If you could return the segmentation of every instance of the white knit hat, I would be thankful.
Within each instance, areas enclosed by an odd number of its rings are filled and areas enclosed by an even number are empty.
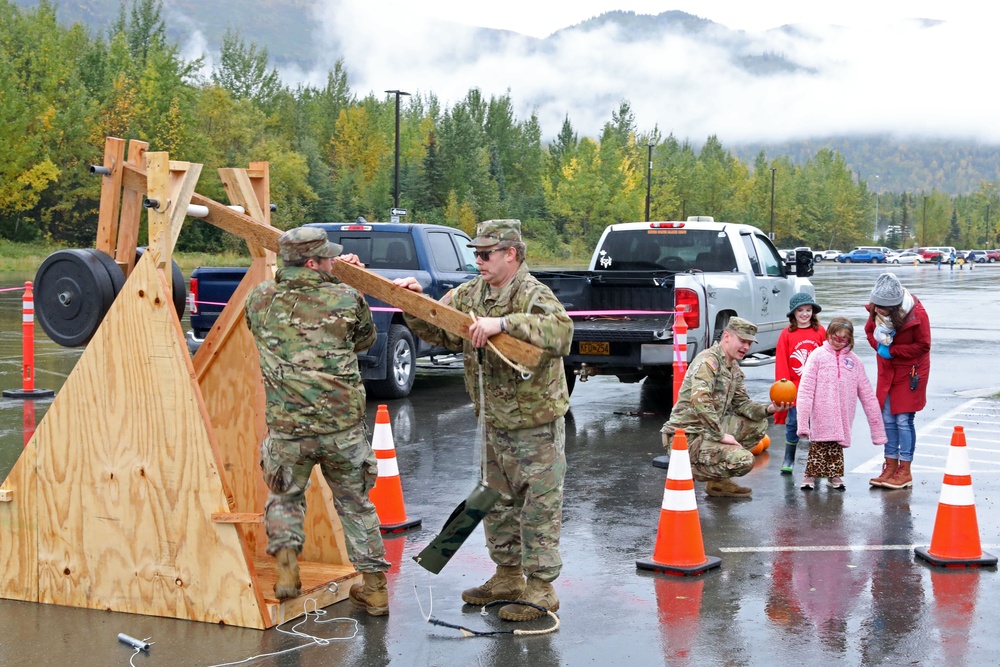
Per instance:
[[[887,307],[892,307],[901,305],[904,297],[904,289],[897,277],[892,273],[883,273],[877,279],[871,293],[870,302],[876,306]]]

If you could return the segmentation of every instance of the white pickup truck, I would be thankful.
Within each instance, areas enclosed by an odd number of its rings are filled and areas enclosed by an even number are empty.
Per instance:
[[[672,376],[674,312],[684,312],[687,328],[688,361],[719,338],[730,317],[739,316],[758,325],[757,340],[743,364],[771,363],[781,330],[788,325],[787,312],[791,296],[800,291],[815,295],[811,282],[813,253],[805,250],[796,253],[795,261],[787,265],[765,233],[750,225],[714,221],[711,217],[700,216],[674,222],[625,223],[610,226],[603,232],[587,271],[532,272],[552,289],[576,321],[571,354],[564,359],[570,384],[594,374],[614,374],[623,382],[635,382],[647,377],[667,380]]]

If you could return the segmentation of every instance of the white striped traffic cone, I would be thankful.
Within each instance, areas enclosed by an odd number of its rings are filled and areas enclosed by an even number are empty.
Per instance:
[[[652,558],[636,561],[636,566],[641,569],[680,575],[696,575],[720,565],[722,560],[705,554],[694,488],[694,483],[688,450],[687,438],[683,429],[676,429],[671,444],[671,453],[661,508],[656,544]]]
[[[915,548],[915,554],[933,565],[948,567],[970,567],[993,566],[998,562],[997,557],[983,551],[981,547],[964,427],[955,426],[948,454],[942,488],[930,548],[920,547]]]
[[[380,403],[378,407],[372,441],[372,446],[377,459],[378,475],[376,483],[368,495],[375,506],[380,522],[380,530],[383,534],[400,532],[421,525],[421,519],[411,519],[407,517],[393,440],[388,409],[386,405]]]

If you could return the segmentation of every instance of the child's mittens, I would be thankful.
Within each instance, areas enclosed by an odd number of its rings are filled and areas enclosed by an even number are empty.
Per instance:
[[[877,354],[881,357],[885,359],[891,359],[892,357],[889,346],[880,342],[877,349]]]

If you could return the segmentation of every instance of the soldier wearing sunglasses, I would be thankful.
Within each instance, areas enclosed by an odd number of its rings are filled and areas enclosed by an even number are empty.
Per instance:
[[[569,407],[569,394],[561,358],[569,353],[573,332],[573,323],[549,288],[528,273],[519,220],[491,220],[479,224],[476,238],[470,243],[481,275],[447,293],[441,301],[476,317],[468,341],[406,314],[406,324],[425,341],[464,353],[466,387],[484,424],[485,454],[485,484],[502,495],[483,520],[490,557],[496,565],[496,573],[485,584],[463,591],[462,598],[467,604],[484,605],[497,600],[523,600],[555,612],[560,605],[552,584],[562,569],[559,547],[564,474],[566,469],[564,416]],[[523,375],[485,346],[489,338],[501,332],[528,342],[549,353],[532,375]],[[511,604],[503,606],[498,615],[509,621],[523,621],[540,617],[545,613],[529,606]],[[412,277],[395,280],[396,284],[421,293],[421,285]]]

